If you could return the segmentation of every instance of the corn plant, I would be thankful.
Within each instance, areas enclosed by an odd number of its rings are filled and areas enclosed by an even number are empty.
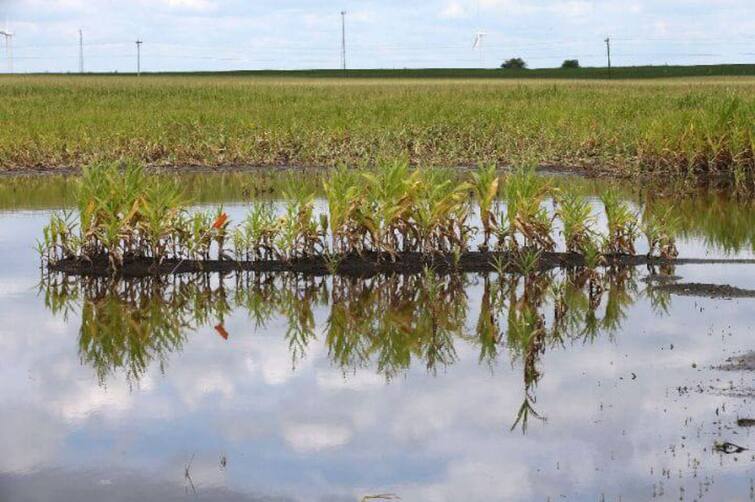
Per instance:
[[[238,239],[240,240],[242,248],[242,253],[236,252],[239,258],[243,255],[246,260],[272,259],[274,255],[274,239],[277,229],[272,204],[265,202],[253,204],[237,231],[240,235]]]
[[[144,236],[145,243],[149,248],[152,256],[159,261],[166,257],[166,250],[177,233],[178,225],[181,221],[179,217],[181,213],[181,191],[176,182],[165,182],[148,184],[143,196],[139,201],[139,218],[136,223],[137,227]]]
[[[638,224],[637,226],[638,215],[630,209],[629,205],[621,199],[617,191],[613,190],[608,190],[601,195],[601,199],[603,203],[608,223],[608,235],[605,241],[603,252],[609,254],[618,254],[635,255],[635,250],[634,242],[637,237],[638,231]]]
[[[506,177],[504,185],[504,190],[506,202],[505,225],[499,234],[499,248],[518,249],[517,235],[521,236],[524,247],[532,246],[545,251],[552,251],[555,247],[555,242],[552,237],[553,221],[543,206],[546,197],[552,193],[552,189],[546,181],[536,175],[533,168],[521,168]]]
[[[561,194],[558,200],[558,206],[557,213],[561,221],[563,228],[563,234],[567,252],[579,253],[584,255],[592,247],[595,237],[595,231],[593,227],[595,220],[589,203],[586,199],[571,191],[568,191]]]
[[[498,194],[499,178],[496,172],[496,166],[493,164],[486,166],[481,166],[472,176],[472,185],[477,196],[480,212],[480,218],[483,229],[483,240],[482,249],[487,250],[490,238],[497,226],[495,215],[495,211],[494,204]]]
[[[441,254],[460,264],[478,230],[482,232],[481,250],[493,249],[508,252],[499,260],[518,265],[521,270],[534,271],[540,254],[555,251],[554,220],[560,218],[567,252],[580,253],[588,264],[601,262],[603,254],[634,254],[634,241],[638,233],[635,213],[611,190],[602,196],[608,220],[609,235],[602,237],[593,229],[595,220],[585,199],[573,193],[560,194],[530,168],[521,168],[500,179],[492,166],[481,167],[464,181],[454,172],[436,169],[412,169],[405,163],[386,163],[371,171],[337,168],[323,181],[328,211],[317,211],[312,186],[289,179],[284,209],[277,215],[270,203],[254,202],[241,222],[233,226],[223,208],[190,212],[184,208],[183,194],[175,181],[148,178],[139,164],[95,164],[84,171],[78,191],[78,214],[54,214],[45,228],[38,249],[48,264],[67,259],[107,262],[113,271],[133,260],[223,260],[232,258],[236,260],[292,260],[315,257],[334,257],[339,260],[351,254],[376,256],[376,260],[397,259],[402,253]],[[677,256],[671,230],[673,221],[668,213],[651,220],[648,215],[642,229],[648,239],[651,250],[667,258]],[[480,228],[470,223],[475,197],[479,204]],[[552,216],[545,206],[547,199],[559,202]],[[507,204],[502,210],[496,199],[500,189]]]
[[[660,257],[666,259],[672,259],[678,256],[678,252],[673,234],[678,222],[678,220],[672,216],[673,207],[669,207],[664,211],[653,213],[648,206],[645,209],[641,230],[647,239],[648,247],[648,256],[652,256],[656,251]]]
[[[359,175],[342,166],[334,171],[324,183],[324,187],[329,207],[329,226],[331,234],[331,252],[343,254],[353,252],[362,253],[367,246],[368,241],[373,243],[379,240],[377,228],[367,198],[365,183],[361,182]]]

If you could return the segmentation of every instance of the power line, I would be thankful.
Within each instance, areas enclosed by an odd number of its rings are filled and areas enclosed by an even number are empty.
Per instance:
[[[755,41],[755,37],[743,37],[713,38],[634,38],[612,37],[611,40],[629,43],[642,43],[650,41],[661,41],[669,43],[690,44],[709,44],[717,42],[732,44],[750,45]],[[535,47],[562,49],[565,44],[594,44],[594,38],[565,38],[563,39],[550,39],[546,41],[508,41],[503,44],[486,44],[486,48]],[[399,50],[468,49],[468,43],[458,44],[390,45],[376,44],[366,45],[350,44],[349,51],[386,50],[394,51]],[[246,49],[272,51],[277,50],[284,51],[293,50],[322,51],[334,51],[336,47],[301,45],[291,45],[287,46],[255,44],[251,45],[234,45],[234,49]],[[63,48],[74,47],[70,42],[61,44],[42,44],[14,46],[15,50],[24,49]],[[156,42],[150,41],[151,47],[161,46],[182,48],[207,49],[208,45],[195,45],[182,43]],[[131,43],[112,41],[100,41],[98,42],[85,42],[84,47],[97,47],[114,46],[123,47]],[[489,37],[495,35],[494,31],[488,34]]]

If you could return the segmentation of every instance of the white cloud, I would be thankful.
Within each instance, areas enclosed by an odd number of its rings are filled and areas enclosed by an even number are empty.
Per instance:
[[[89,71],[134,70],[133,45],[136,36],[144,40],[142,66],[149,71],[337,67],[340,62],[340,8],[347,9],[347,58],[351,67],[467,67],[480,65],[479,53],[471,49],[470,37],[477,28],[488,32],[486,63],[492,65],[513,51],[527,60],[532,67],[557,66],[567,57],[577,57],[583,65],[604,64],[600,44],[606,35],[630,41],[631,47],[616,51],[616,64],[691,64],[751,62],[744,49],[755,26],[755,10],[749,0],[729,0],[725,3],[635,0],[600,2],[592,0],[480,0],[478,17],[476,2],[469,0],[439,0],[435,2],[354,2],[334,7],[331,3],[294,0],[247,2],[240,0],[136,0],[113,9],[111,0],[16,0],[10,4],[9,19],[16,34],[17,71],[74,71],[78,66],[77,29],[84,28],[86,65]],[[676,45],[662,44],[652,38],[659,36],[656,25],[672,18],[673,22],[664,36]],[[694,54],[716,54],[713,58]]]
[[[163,0],[169,7],[174,8],[178,8],[197,11],[207,11],[215,9],[216,5],[212,2],[208,0]]]
[[[289,424],[284,427],[283,431],[283,435],[288,444],[295,450],[301,453],[312,452],[339,447],[348,443],[352,436],[351,430],[345,426],[324,423],[320,424]]]
[[[82,422],[96,415],[117,418],[129,410],[133,403],[133,396],[126,382],[121,379],[114,378],[105,391],[95,382],[82,382],[70,391],[60,396],[60,400],[55,403],[61,417],[70,422]]]
[[[577,17],[578,16],[584,16],[593,11],[593,5],[591,2],[583,1],[566,1],[564,2],[556,2],[551,8],[552,11],[561,15]]]
[[[456,18],[460,18],[465,16],[465,11],[461,4],[457,2],[453,1],[449,3],[441,10],[440,15],[441,18],[447,18],[451,19]]]
[[[657,35],[666,36],[669,32],[669,23],[664,20],[659,20],[654,23],[654,28]]]
[[[43,410],[31,408],[24,405],[14,407],[4,400],[3,406],[0,410],[0,452],[0,472],[7,472],[24,473],[29,472],[42,463],[47,462],[54,458],[65,439],[64,431],[58,422]]]
[[[316,379],[319,387],[325,390],[341,391],[344,390],[363,391],[369,389],[379,388],[385,385],[385,378],[377,373],[365,372],[357,372],[353,374],[343,375],[331,370],[327,371],[319,370],[316,373]]]

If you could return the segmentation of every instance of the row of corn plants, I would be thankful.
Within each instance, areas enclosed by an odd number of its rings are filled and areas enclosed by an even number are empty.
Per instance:
[[[501,176],[492,165],[480,167],[462,179],[452,171],[437,169],[412,169],[405,163],[387,163],[374,170],[334,169],[323,181],[327,209],[319,207],[311,187],[293,182],[286,192],[282,208],[268,201],[254,202],[239,224],[232,226],[222,207],[204,211],[188,211],[176,181],[148,177],[141,166],[109,164],[95,165],[83,171],[77,194],[77,212],[54,213],[38,247],[44,259],[53,264],[63,259],[106,260],[112,269],[120,269],[128,259],[175,260],[291,260],[321,256],[336,265],[343,256],[373,254],[379,259],[394,260],[403,253],[442,254],[458,257],[472,250],[507,252],[528,261],[542,252],[556,252],[558,233],[562,234],[565,252],[583,255],[588,265],[598,265],[604,255],[636,255],[635,242],[644,233],[650,253],[669,259],[677,255],[673,234],[675,223],[671,211],[636,211],[614,191],[603,192],[601,198],[607,220],[607,233],[600,232],[590,201],[572,190],[556,188],[532,169],[521,168]]]

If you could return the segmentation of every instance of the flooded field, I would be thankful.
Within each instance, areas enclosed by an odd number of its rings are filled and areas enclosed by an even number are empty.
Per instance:
[[[0,179],[0,457],[0,500],[153,500],[328,501],[389,500],[426,501],[561,500],[755,500],[755,369],[752,334],[755,327],[755,265],[744,263],[686,264],[663,270],[643,267],[588,270],[556,270],[530,274],[380,275],[364,278],[278,274],[198,274],[128,281],[43,274],[34,247],[53,210],[70,205],[70,180],[52,178]],[[755,214],[751,197],[737,199],[709,190],[670,191],[678,218],[677,244],[681,258],[752,259],[755,255]],[[186,176],[180,180],[202,208],[222,204],[232,219],[242,216],[250,200],[263,197],[277,203],[277,177],[248,174]],[[604,182],[560,178],[555,180],[592,197]],[[633,205],[653,194],[625,184],[619,192]]]

